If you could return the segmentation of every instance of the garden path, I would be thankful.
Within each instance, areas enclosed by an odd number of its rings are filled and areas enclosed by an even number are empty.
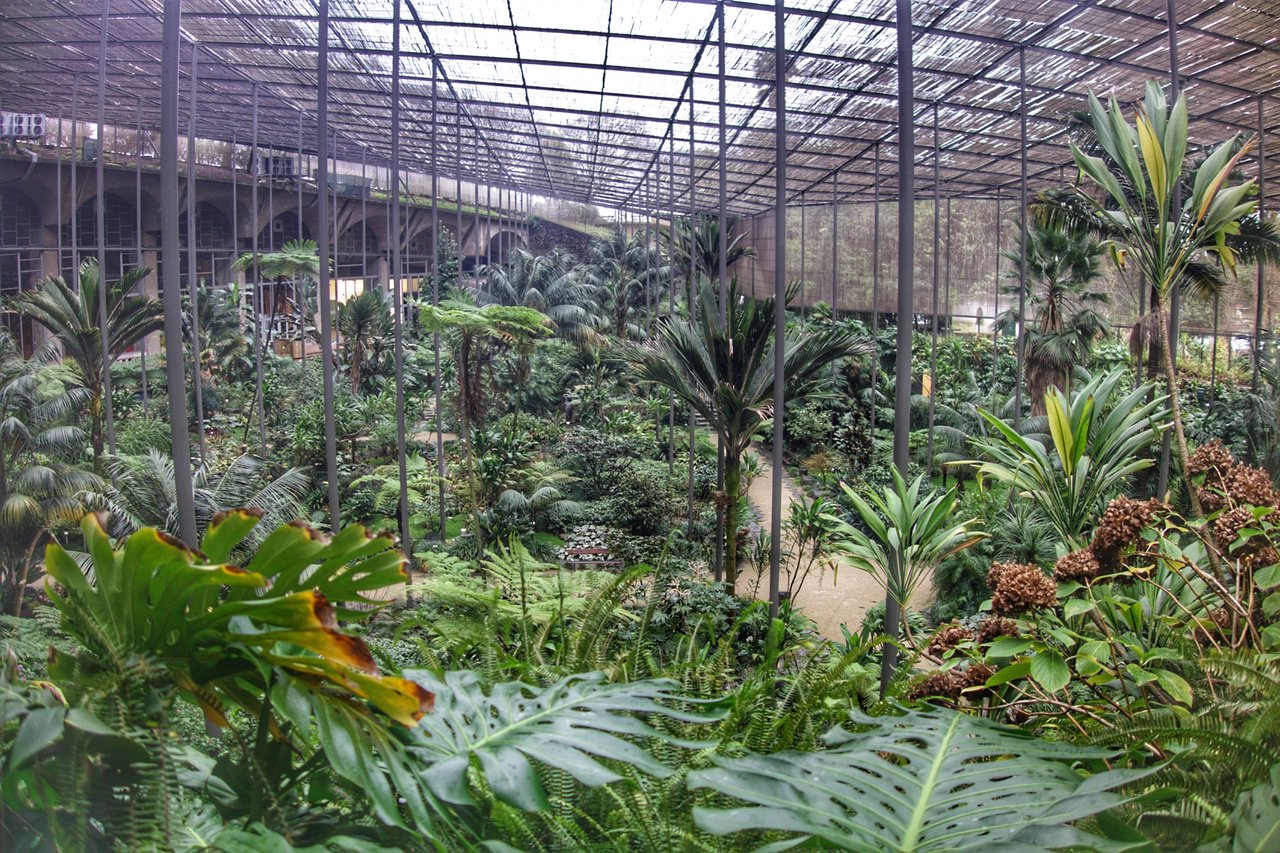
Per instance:
[[[867,611],[876,603],[884,600],[884,591],[872,576],[849,566],[842,561],[838,571],[827,571],[820,576],[810,575],[797,598],[798,605],[807,617],[815,621],[820,636],[837,642],[843,639],[840,625],[846,625],[851,633],[856,634]],[[768,525],[772,508],[772,481],[771,454],[758,446],[755,450],[761,460],[761,472],[748,487],[748,498],[759,519],[752,528]],[[763,601],[768,599],[768,566],[744,565],[737,582],[739,594],[754,595]],[[783,496],[786,501],[799,497],[803,492],[784,469],[783,476]],[[918,590],[912,604],[918,607],[932,598],[933,591],[930,583]]]

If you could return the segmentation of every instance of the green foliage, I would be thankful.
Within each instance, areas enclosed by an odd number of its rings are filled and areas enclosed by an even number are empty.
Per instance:
[[[1050,388],[1046,401],[1049,435],[1047,441],[1019,434],[997,416],[985,411],[981,414],[993,432],[986,438],[975,438],[971,445],[992,460],[980,463],[977,470],[1011,486],[1019,497],[1029,498],[1070,549],[1081,543],[1107,501],[1125,486],[1130,476],[1154,464],[1142,455],[1155,440],[1166,414],[1163,401],[1148,384],[1126,393],[1121,371],[1092,379],[1073,394],[1069,401],[1057,388]]]
[[[714,790],[746,805],[729,809],[695,808],[697,825],[721,835],[744,831],[774,830],[833,849],[864,851],[928,851],[984,849],[996,844],[1048,850],[1088,845],[1100,841],[1070,824],[1124,803],[1125,797],[1112,791],[1141,777],[1130,771],[1107,771],[1085,778],[1071,767],[1074,762],[1103,758],[1107,753],[1035,739],[1024,732],[953,711],[938,709],[879,719],[853,714],[851,729],[838,727],[825,737],[824,751],[717,759],[717,768],[690,773],[690,786]]]
[[[426,670],[405,673],[438,697],[439,709],[413,730],[409,748],[425,763],[427,784],[439,799],[458,805],[477,804],[468,782],[468,769],[476,764],[497,800],[530,811],[549,807],[546,790],[530,759],[566,773],[581,784],[597,787],[623,778],[603,761],[623,762],[630,768],[662,779],[674,772],[636,744],[638,738],[662,737],[662,733],[638,715],[655,714],[687,722],[708,723],[724,715],[722,711],[706,707],[682,710],[691,701],[680,694],[679,685],[670,681],[641,681],[613,685],[594,675],[571,675],[543,689],[520,683],[501,684],[486,693],[481,679],[473,672],[448,672],[441,679]]]

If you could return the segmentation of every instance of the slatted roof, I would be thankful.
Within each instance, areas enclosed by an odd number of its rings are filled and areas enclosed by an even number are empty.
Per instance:
[[[716,0],[401,0],[402,159],[406,167],[621,210],[689,210],[691,129],[695,204],[713,208],[718,194],[720,40]],[[1008,194],[1019,184],[1020,58],[1025,55],[1029,176],[1033,189],[1070,177],[1063,119],[1091,90],[1136,101],[1147,78],[1169,79],[1167,0],[927,0],[913,3],[918,188],[931,193],[936,144],[940,192],[954,197]],[[866,199],[876,190],[871,160],[881,153],[881,197],[891,197],[898,167],[894,0],[786,0],[788,192],[812,203]],[[306,148],[315,148],[318,11],[317,0],[187,0],[183,3],[184,75],[193,49],[200,50],[196,131],[204,139],[249,139],[253,84],[259,89],[259,140],[279,148],[296,147],[300,122]],[[1189,98],[1193,144],[1213,144],[1237,132],[1256,133],[1261,109],[1268,139],[1268,208],[1280,201],[1280,97],[1280,0],[1174,0],[1183,88]],[[102,0],[3,0],[0,10],[0,108],[71,116],[74,98],[81,120],[95,116]],[[772,207],[774,150],[774,4],[729,0],[725,5],[725,106],[729,208],[747,214]],[[340,159],[389,160],[394,0],[331,0],[329,121]],[[159,128],[162,0],[109,0],[106,121],[111,124]]]

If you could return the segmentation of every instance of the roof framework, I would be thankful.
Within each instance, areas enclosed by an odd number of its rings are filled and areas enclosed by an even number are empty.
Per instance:
[[[714,0],[469,0],[401,0],[401,162],[408,168],[622,210],[688,211],[691,101],[695,155],[694,205],[714,208],[718,197],[719,107],[717,4]],[[1025,50],[1028,180],[1033,188],[1061,181],[1068,160],[1063,117],[1083,107],[1088,90],[1136,100],[1146,78],[1169,79],[1167,0],[927,0],[914,6],[916,170],[920,192],[933,192],[936,109],[939,191],[947,197],[989,197],[1020,184],[1020,56]],[[814,204],[894,196],[898,133],[893,0],[789,0],[786,4],[788,194]],[[318,37],[317,0],[186,0],[183,11],[184,55],[197,43],[200,52],[198,136],[246,140],[255,82],[259,89],[259,141],[282,149],[315,139]],[[1194,144],[1213,144],[1235,133],[1280,132],[1280,1],[1177,0],[1178,49]],[[96,97],[102,0],[6,0],[0,18],[0,89],[4,108],[70,116],[77,89],[83,118]],[[748,215],[774,206],[774,3],[725,0],[727,208]],[[328,124],[340,159],[390,161],[393,0],[331,0]],[[109,0],[106,109],[109,124],[159,128],[162,0]],[[1267,208],[1280,201],[1280,158],[1270,158]],[[438,61],[436,147],[432,140],[432,61]],[[878,146],[882,163],[879,188],[870,163]]]

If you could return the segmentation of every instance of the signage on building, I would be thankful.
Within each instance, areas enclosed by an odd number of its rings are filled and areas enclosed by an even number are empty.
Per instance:
[[[46,117],[42,114],[31,114],[0,111],[0,138],[41,138],[45,135]]]

